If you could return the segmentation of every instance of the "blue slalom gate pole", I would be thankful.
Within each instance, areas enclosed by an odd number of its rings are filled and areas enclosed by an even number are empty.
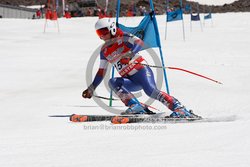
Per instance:
[[[118,25],[120,10],[120,0],[117,0],[117,6],[116,21],[117,26]],[[113,92],[111,89],[110,93],[110,97],[109,106],[112,106],[112,102]],[[114,66],[112,66],[112,78],[114,78]]]
[[[159,48],[160,55],[161,59],[162,66],[165,67],[164,59],[161,46],[160,37],[158,29],[157,20],[156,22],[155,14],[153,13],[153,17],[152,17],[154,25],[156,31],[157,41]],[[166,90],[169,95],[170,93],[168,83],[166,70],[167,69],[163,68],[164,77],[166,86]],[[152,0],[150,0],[150,7],[152,11],[154,12],[154,8]]]

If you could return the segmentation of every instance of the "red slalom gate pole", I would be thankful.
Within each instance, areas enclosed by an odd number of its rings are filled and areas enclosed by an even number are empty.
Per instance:
[[[209,80],[219,84],[223,84],[222,83],[218,81],[213,79],[200,74],[184,69],[175,67],[167,67],[165,68],[176,70],[182,71],[195,75]]]
[[[140,63],[136,63],[136,64],[140,64],[145,66],[157,68],[165,68],[169,69],[182,71],[185,72],[198,76],[209,80],[219,84],[222,84],[222,82],[218,81],[213,79],[197,73],[184,69],[176,67],[165,67],[153,65],[144,64]]]

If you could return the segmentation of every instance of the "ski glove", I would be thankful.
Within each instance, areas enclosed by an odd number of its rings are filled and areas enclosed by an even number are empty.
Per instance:
[[[82,96],[84,98],[91,98],[93,96],[94,88],[91,86],[89,87],[85,90],[83,91]]]

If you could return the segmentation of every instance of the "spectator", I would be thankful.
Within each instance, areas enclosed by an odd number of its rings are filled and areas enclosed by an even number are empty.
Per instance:
[[[40,19],[42,14],[41,12],[42,11],[38,9],[36,12],[36,18]]]

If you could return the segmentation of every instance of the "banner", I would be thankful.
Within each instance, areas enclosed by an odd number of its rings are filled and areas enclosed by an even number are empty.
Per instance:
[[[185,11],[188,12],[192,11],[191,10],[191,7],[188,3],[185,7]]]
[[[183,18],[183,13],[182,9],[176,9],[178,10],[167,12],[166,11],[167,18],[167,22],[176,21],[184,19]]]
[[[143,19],[139,24],[137,27],[127,27],[121,24],[119,24],[120,6],[120,0],[117,0],[116,16],[116,20],[117,26],[121,29],[126,32],[129,32],[140,38],[144,41],[144,45],[142,49],[142,50],[145,49],[153,47],[158,47],[159,49],[161,60],[162,66],[164,67],[164,59],[162,52],[160,40],[160,36],[159,34],[158,27],[155,15],[154,10],[153,0],[149,0],[150,8],[151,12],[149,14],[145,15]],[[166,87],[167,93],[170,94],[169,91],[167,76],[166,69],[164,68],[163,71]],[[112,98],[113,94],[111,89],[110,94],[110,101],[109,106],[112,106]],[[112,68],[112,78],[114,78],[114,65]]]
[[[118,22],[118,27],[123,30],[123,31],[128,32],[138,37],[144,41],[144,45],[142,49],[145,49],[155,47],[159,47],[159,45],[157,41],[156,31],[152,18],[153,17],[149,14],[147,14],[139,24],[137,27],[127,27],[119,23]]]
[[[211,13],[210,13],[206,15],[205,14],[204,19],[211,19],[212,17]]]
[[[192,14],[191,12],[191,21],[200,21],[200,17],[199,13],[195,14]]]

